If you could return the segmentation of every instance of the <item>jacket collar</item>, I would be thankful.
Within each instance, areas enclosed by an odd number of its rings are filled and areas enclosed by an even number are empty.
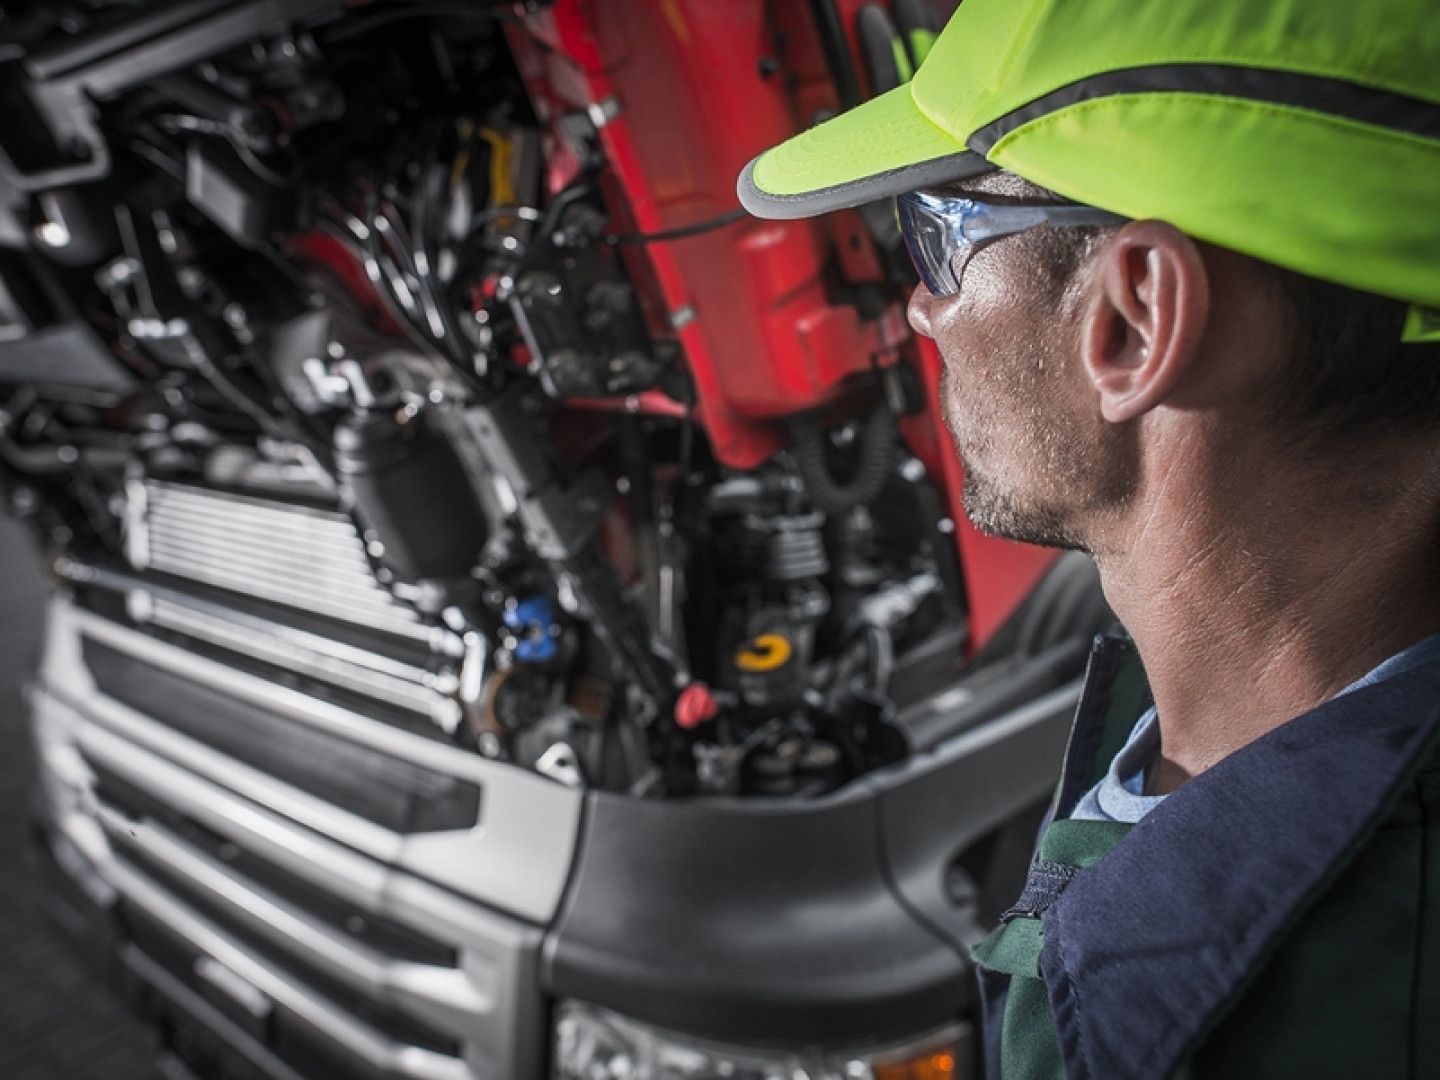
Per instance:
[[[1067,1074],[1073,1077],[1160,1077],[1174,1072],[1262,963],[1272,948],[1368,837],[1435,740],[1440,727],[1440,662],[1432,661],[1376,685],[1354,690],[1291,721],[1227,758],[1174,793],[1140,822],[1099,863],[1078,872],[1043,915],[1044,941],[1039,968],[1048,988]],[[1098,737],[1085,729],[1082,705],[1067,774]]]

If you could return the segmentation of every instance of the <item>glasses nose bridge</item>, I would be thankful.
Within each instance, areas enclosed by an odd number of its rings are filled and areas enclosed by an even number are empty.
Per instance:
[[[942,198],[918,192],[898,197],[896,209],[906,249],[926,291],[934,298],[944,298],[956,295],[960,288],[960,274],[973,255],[977,242],[969,237],[969,223],[983,208],[982,204],[968,199]],[[957,274],[957,259],[961,269]]]

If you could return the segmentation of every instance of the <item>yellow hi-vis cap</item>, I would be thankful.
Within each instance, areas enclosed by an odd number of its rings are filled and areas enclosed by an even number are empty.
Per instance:
[[[1133,218],[1162,218],[1193,236],[1308,275],[1370,292],[1440,309],[1440,18],[1427,0],[965,0],[910,82],[762,153],[744,169],[738,184],[742,204],[758,217],[802,218],[1002,168],[1075,200]]]

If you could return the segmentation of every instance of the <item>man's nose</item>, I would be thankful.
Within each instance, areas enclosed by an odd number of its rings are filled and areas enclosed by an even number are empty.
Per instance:
[[[923,283],[919,283],[913,290],[907,305],[907,317],[910,325],[917,334],[928,337],[935,337],[931,330],[930,307],[936,300]]]

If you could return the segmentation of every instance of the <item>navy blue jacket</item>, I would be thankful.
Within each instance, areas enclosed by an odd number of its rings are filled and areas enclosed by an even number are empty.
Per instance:
[[[1347,1075],[1341,1061],[1389,1062],[1378,1075],[1440,1076],[1440,773],[1433,760],[1440,730],[1440,662],[1431,662],[1341,696],[1279,727],[1184,785],[1121,837],[1091,864],[1079,869],[1037,859],[1025,892],[1006,918],[1017,925],[1010,941],[1033,939],[1039,957],[997,966],[1041,977],[1051,1016],[1026,1021],[1054,1025],[1035,1036],[1055,1041],[1064,1075],[1073,1078],[1166,1078],[1188,1070],[1206,1074],[1205,1062],[1254,1063],[1254,1075]],[[1064,828],[1087,824],[1062,822],[1104,769],[1145,705],[1134,649],[1122,639],[1102,638],[1095,643],[1053,815]],[[986,963],[986,943],[978,949],[990,1076],[999,1080],[1002,1060],[1016,1061],[1000,1042],[1011,976]],[[1385,972],[1385,987],[1357,988],[1342,982],[1350,971]],[[1357,995],[1349,1010],[1337,1012],[1325,1003],[1346,992]],[[1385,934],[1365,922],[1372,911],[1385,911]],[[1294,1051],[1272,1052],[1271,1043],[1293,1041]]]

